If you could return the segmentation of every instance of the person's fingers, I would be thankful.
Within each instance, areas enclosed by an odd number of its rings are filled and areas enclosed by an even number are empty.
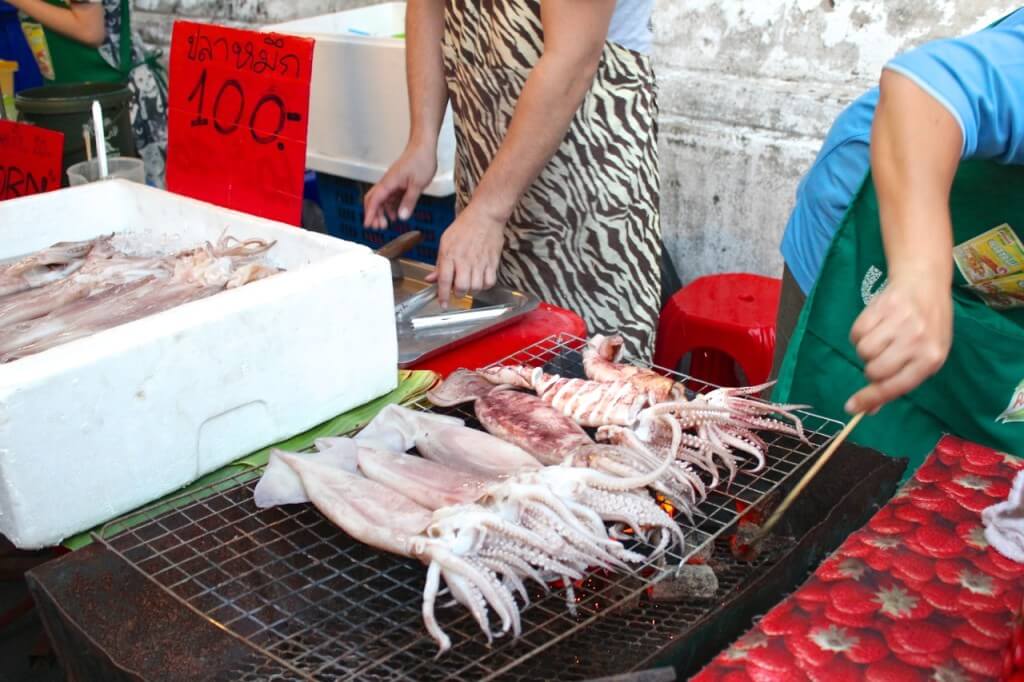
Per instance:
[[[474,293],[484,289],[484,277],[485,275],[484,270],[481,266],[477,265],[473,267],[470,282],[469,291]]]
[[[432,283],[436,282],[438,278],[438,274],[436,269],[426,275],[425,279],[428,283]]]
[[[887,346],[865,360],[865,375],[870,382],[875,383],[883,382],[895,376],[915,359],[915,348],[912,344],[902,340],[894,340]],[[862,358],[866,357],[862,353]]]
[[[380,199],[379,185],[376,185],[368,191],[364,198],[364,227],[371,228],[376,228],[377,226],[381,200]]]
[[[454,281],[454,294],[456,298],[460,298],[466,295],[470,289],[473,267],[462,262],[456,265]]]
[[[390,175],[386,175],[381,181],[371,188],[364,198],[364,225],[373,229],[385,229],[388,223],[385,214],[388,203],[393,200],[393,196],[397,189],[395,182]]]
[[[918,387],[930,375],[923,363],[913,362],[906,366],[895,375],[885,381],[870,384],[850,398],[845,407],[846,411],[850,414],[856,414],[861,412],[874,413],[887,403],[908,393]]]
[[[437,290],[439,303],[442,309],[447,309],[450,300],[454,274],[455,274],[453,261],[443,254],[439,258],[436,273]]]
[[[421,188],[411,181],[405,190],[404,194],[399,205],[398,212],[398,218],[403,221],[407,221],[411,218],[421,192]]]
[[[887,300],[880,297],[867,306],[863,312],[859,315],[851,329],[850,336],[851,341],[855,346],[867,335],[880,325],[887,316]]]
[[[388,221],[393,222],[397,220],[397,212],[398,194],[401,190],[397,190],[388,197],[388,200],[383,203],[384,212],[387,217]]]
[[[877,325],[855,343],[855,347],[859,357],[866,363],[870,363],[901,338],[900,333],[902,329],[899,323],[891,324],[887,323]]]
[[[483,289],[490,289],[496,285],[496,268],[493,266],[489,266],[485,269],[483,281]]]
[[[870,384],[856,393],[847,401],[844,410],[851,415],[855,415],[863,412],[871,414],[875,413],[880,409],[884,402],[881,396],[881,390],[877,384]]]

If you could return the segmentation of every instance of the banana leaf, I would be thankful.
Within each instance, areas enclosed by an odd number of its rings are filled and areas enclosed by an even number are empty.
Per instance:
[[[332,419],[290,439],[264,448],[206,475],[187,486],[148,505],[144,509],[125,515],[122,521],[106,529],[105,533],[109,536],[132,527],[166,511],[188,504],[236,485],[240,482],[257,476],[268,461],[272,449],[298,452],[311,448],[316,439],[346,435],[359,430],[375,417],[381,409],[390,404],[407,404],[417,400],[437,382],[438,375],[432,372],[400,370],[398,387],[390,393]],[[78,550],[92,543],[105,524],[67,539],[62,544],[70,550]]]

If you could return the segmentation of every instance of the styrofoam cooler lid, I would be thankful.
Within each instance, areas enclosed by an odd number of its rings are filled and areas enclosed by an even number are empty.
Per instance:
[[[406,2],[389,2],[356,9],[294,20],[265,27],[263,30],[331,39],[350,39],[354,40],[377,39],[402,40],[393,36],[404,33]]]

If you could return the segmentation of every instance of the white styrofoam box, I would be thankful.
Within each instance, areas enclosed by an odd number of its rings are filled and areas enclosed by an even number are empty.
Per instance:
[[[315,38],[310,101],[307,164],[310,169],[340,177],[372,183],[378,181],[404,150],[410,127],[405,61],[405,40],[391,36],[404,33],[405,2],[390,2],[363,8],[267,26],[263,30]],[[424,193],[431,196],[448,196],[454,193],[453,177],[455,145],[452,111],[448,106],[439,137],[437,174]]]
[[[82,240],[113,232],[131,234],[142,247],[162,244],[169,249],[216,240],[226,228],[231,236],[277,240],[266,260],[288,271],[0,366],[0,531],[20,548],[44,547],[167,494],[248,453],[301,432],[394,389],[397,382],[397,348],[390,263],[365,247],[117,179],[0,203],[0,260],[23,255],[61,241]]]

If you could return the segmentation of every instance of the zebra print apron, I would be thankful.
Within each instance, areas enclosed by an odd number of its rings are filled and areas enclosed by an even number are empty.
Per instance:
[[[499,284],[528,292],[582,315],[590,333],[622,333],[627,354],[638,361],[650,361],[660,300],[661,235],[660,231],[656,85],[649,58],[610,42],[605,45],[595,81],[577,113],[562,145],[516,207],[505,230],[506,245],[498,273]],[[457,209],[464,208],[503,141],[524,83],[544,50],[539,0],[447,0],[443,49],[446,77],[454,113],[457,147],[455,169]]]

